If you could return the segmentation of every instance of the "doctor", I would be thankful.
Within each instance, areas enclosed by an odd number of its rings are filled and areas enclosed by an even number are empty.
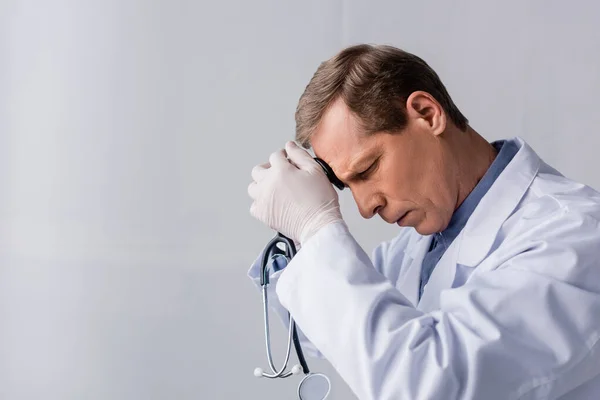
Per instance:
[[[258,220],[300,243],[301,249],[288,265],[279,265],[271,275],[272,305],[284,319],[288,309],[298,325],[304,348],[309,355],[326,358],[360,399],[570,399],[600,399],[600,193],[566,178],[541,160],[531,147],[520,138],[489,143],[474,130],[458,109],[435,72],[420,58],[393,47],[360,45],[345,49],[319,67],[300,99],[296,115],[297,127],[296,140],[326,162],[350,190],[364,219],[378,215],[387,223],[400,225],[397,237],[377,247],[370,259],[352,236],[340,213],[337,193],[310,154],[292,142],[270,156],[268,162],[254,168],[248,192],[253,200],[250,213]],[[258,280],[258,262],[248,271],[251,278]]]

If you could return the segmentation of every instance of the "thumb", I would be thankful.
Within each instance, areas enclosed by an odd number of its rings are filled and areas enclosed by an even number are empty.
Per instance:
[[[307,151],[301,148],[293,141],[286,142],[285,148],[288,158],[300,169],[309,170],[313,169],[318,166],[318,165]]]

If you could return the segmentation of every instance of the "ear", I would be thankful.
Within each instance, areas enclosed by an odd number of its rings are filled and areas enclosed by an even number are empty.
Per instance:
[[[426,92],[422,91],[414,91],[408,98],[406,102],[406,110],[408,119],[411,120],[411,119],[420,124],[426,129],[436,136],[439,135],[445,131],[447,122],[445,113],[441,105],[433,96]]]

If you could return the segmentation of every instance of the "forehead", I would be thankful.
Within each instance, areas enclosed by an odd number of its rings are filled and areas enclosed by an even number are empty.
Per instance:
[[[311,145],[316,156],[324,160],[334,171],[337,174],[343,173],[349,169],[353,163],[370,150],[375,145],[374,137],[362,134],[358,120],[351,112],[342,100],[338,99],[330,106],[323,116],[311,139]]]

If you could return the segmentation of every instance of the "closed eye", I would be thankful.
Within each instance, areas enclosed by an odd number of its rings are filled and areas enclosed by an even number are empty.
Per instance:
[[[358,179],[360,180],[364,180],[366,179],[376,170],[379,163],[379,158],[377,158],[367,169],[357,174]]]

